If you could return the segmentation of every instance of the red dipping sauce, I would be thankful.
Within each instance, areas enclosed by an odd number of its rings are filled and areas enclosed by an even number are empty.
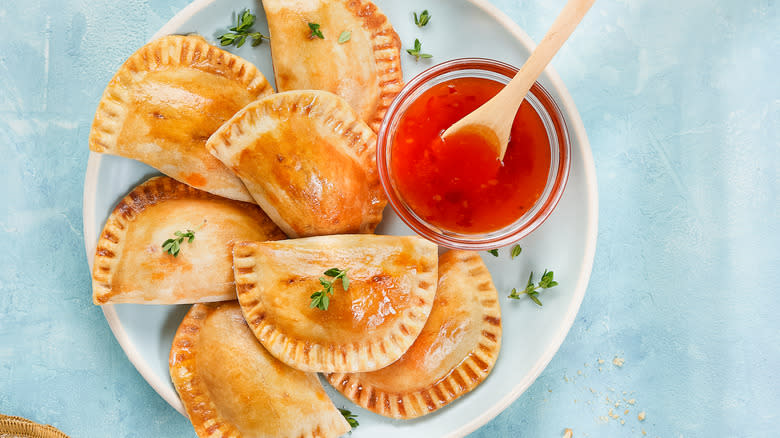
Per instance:
[[[448,127],[477,108],[501,90],[505,85],[489,79],[473,77],[459,77],[433,86],[425,91],[409,105],[398,123],[391,147],[392,159],[390,165],[396,186],[404,200],[415,214],[429,223],[447,230],[466,234],[491,232],[510,225],[532,208],[544,192],[551,166],[551,154],[548,134],[540,117],[527,101],[522,104],[514,121],[503,164],[491,148],[483,144],[481,137],[472,136],[452,137],[443,142],[441,135]]]

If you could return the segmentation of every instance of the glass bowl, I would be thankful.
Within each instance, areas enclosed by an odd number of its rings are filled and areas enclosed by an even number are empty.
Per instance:
[[[519,69],[508,64],[489,59],[477,58],[462,58],[441,63],[426,70],[407,83],[391,105],[384,118],[378,134],[377,163],[381,182],[393,209],[404,222],[417,233],[423,237],[445,247],[468,250],[487,250],[506,246],[515,243],[539,227],[554,210],[564,191],[570,169],[570,141],[563,115],[549,93],[538,82],[533,85],[526,98],[542,121],[548,136],[551,156],[550,169],[544,190],[532,208],[511,224],[497,230],[483,233],[467,233],[450,231],[429,223],[414,212],[406,202],[395,184],[392,172],[392,146],[397,127],[407,108],[429,88],[452,79],[464,77],[475,77],[489,79],[502,83],[508,83]]]

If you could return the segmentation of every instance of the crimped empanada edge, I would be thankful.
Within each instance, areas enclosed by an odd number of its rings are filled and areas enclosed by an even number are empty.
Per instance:
[[[314,343],[288,336],[268,321],[258,298],[259,292],[257,286],[256,269],[260,242],[238,242],[233,247],[235,277],[237,294],[244,316],[255,335],[271,354],[287,365],[303,371],[328,373],[343,372],[361,372],[372,371],[385,367],[400,358],[408,349],[420,333],[428,317],[433,303],[438,273],[437,250],[432,243],[430,248],[415,247],[421,251],[432,250],[433,256],[430,265],[424,264],[421,272],[416,275],[416,283],[410,292],[410,300],[417,302],[418,306],[405,310],[379,345],[363,342],[335,345]],[[430,245],[423,241],[423,245]]]
[[[224,65],[243,86],[250,90],[255,90],[260,97],[273,93],[270,83],[254,65],[239,57],[210,44],[200,35],[167,35],[151,41],[132,54],[119,69],[106,87],[97,108],[89,138],[89,146],[92,151],[103,153],[115,153],[115,147],[127,114],[126,106],[131,98],[123,87],[134,82],[135,77],[149,71],[181,67],[198,68],[196,61],[210,65]]]
[[[211,314],[222,306],[231,304],[236,301],[229,301],[217,303],[202,303],[194,304],[185,316],[178,328],[173,340],[169,357],[169,370],[172,381],[190,420],[199,437],[229,437],[240,436],[240,432],[230,423],[223,421],[219,421],[218,410],[211,399],[209,390],[202,384],[203,380],[197,377],[195,357],[197,353],[195,349],[199,338],[202,325]],[[335,412],[326,424],[318,424],[314,430],[297,436],[290,435],[281,438],[332,438],[347,432],[351,429],[342,416]]]
[[[401,42],[399,37],[386,15],[372,2],[360,0],[344,0],[345,5],[354,15],[358,19],[363,21],[363,27],[371,32],[373,56],[376,67],[380,92],[378,97],[377,106],[372,118],[365,121],[374,132],[378,132],[383,119],[389,107],[404,85],[400,54]]]
[[[373,201],[359,231],[363,233],[372,233],[381,221],[387,199],[379,177],[376,162],[376,135],[343,98],[325,90],[291,90],[260,98],[243,108],[221,126],[206,142],[207,150],[229,168],[234,169],[238,165],[233,158],[241,152],[233,150],[239,137],[252,134],[254,126],[260,118],[271,114],[277,115],[282,108],[288,114],[299,112],[315,120],[345,140],[347,153],[360,164],[365,172],[369,191]],[[261,193],[251,193],[258,204],[290,238],[299,237],[299,233],[279,213],[268,197]]]
[[[99,305],[122,302],[114,299],[119,293],[112,288],[112,281],[124,248],[125,237],[132,222],[147,208],[159,203],[174,199],[197,199],[220,200],[239,203],[243,202],[219,197],[210,193],[194,188],[167,176],[157,176],[149,179],[137,186],[121,199],[109,216],[97,242],[92,274],[93,296],[93,303]],[[253,204],[244,203],[248,206],[258,208]]]
[[[457,257],[459,262],[469,263],[469,271],[481,276],[487,275],[487,280],[476,285],[476,292],[480,294],[479,301],[483,310],[480,340],[465,359],[446,376],[435,384],[424,389],[406,394],[391,393],[373,386],[354,373],[336,373],[325,376],[333,387],[359,406],[386,417],[401,419],[412,419],[434,412],[471,391],[486,379],[492,370],[500,352],[502,332],[500,307],[498,301],[498,296],[489,272],[477,253],[452,250],[442,255],[441,259]]]
[[[218,421],[216,414],[217,408],[210,399],[208,389],[202,385],[202,380],[197,377],[196,363],[197,347],[202,326],[209,315],[219,308],[222,303],[199,303],[192,306],[181,322],[174,336],[169,356],[169,371],[171,379],[191,422],[199,437],[215,436],[230,436],[236,432],[229,423]]]

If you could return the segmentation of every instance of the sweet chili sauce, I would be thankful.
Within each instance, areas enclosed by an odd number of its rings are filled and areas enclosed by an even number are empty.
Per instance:
[[[527,101],[523,102],[514,120],[509,143],[502,163],[491,148],[480,143],[485,141],[478,137],[440,138],[444,130],[494,96],[505,85],[489,79],[470,77],[452,79],[433,86],[411,103],[401,118],[392,143],[390,166],[396,186],[404,200],[417,215],[429,223],[450,231],[469,234],[484,233],[497,230],[511,224],[533,207],[545,189],[551,162],[548,135],[541,118]]]

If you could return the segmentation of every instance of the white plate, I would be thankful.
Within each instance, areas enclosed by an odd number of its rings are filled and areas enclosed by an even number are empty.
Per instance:
[[[573,322],[584,295],[592,267],[597,233],[597,196],[594,164],[582,122],[569,95],[557,74],[549,67],[540,80],[559,105],[565,117],[572,144],[572,164],[567,189],[555,212],[540,228],[522,241],[523,254],[511,261],[507,250],[502,250],[499,259],[483,253],[500,295],[503,315],[503,347],[496,365],[488,379],[474,391],[435,413],[413,421],[392,421],[360,409],[328,387],[329,392],[337,406],[347,406],[359,415],[360,427],[351,435],[355,438],[461,436],[473,431],[497,415],[524,392],[544,369],[560,346]],[[414,26],[411,13],[421,5],[411,0],[374,0],[394,24],[405,48],[420,37],[424,51],[434,55],[433,60],[416,62],[402,51],[404,75],[407,80],[432,64],[459,57],[477,56],[497,59],[519,66],[527,57],[534,44],[521,29],[500,11],[484,0],[427,0],[424,5],[433,15],[430,24],[421,30]],[[173,334],[189,306],[105,305],[103,309],[111,329],[130,360],[154,389],[179,412],[184,411],[169,377],[167,361]],[[98,234],[115,204],[137,184],[158,172],[136,161],[90,152],[84,187],[84,230],[86,251],[91,270]],[[230,25],[235,12],[249,7],[258,17],[256,29],[268,30],[260,3],[249,0],[196,0],[173,18],[156,35],[197,32],[213,41]],[[544,269],[553,269],[560,286],[542,293],[543,309],[528,300],[512,301],[505,298],[512,287],[523,287],[531,269],[538,274]],[[255,48],[247,44],[239,49],[229,49],[253,62],[272,81],[273,77],[268,43]],[[412,234],[388,207],[378,233],[389,234]]]

